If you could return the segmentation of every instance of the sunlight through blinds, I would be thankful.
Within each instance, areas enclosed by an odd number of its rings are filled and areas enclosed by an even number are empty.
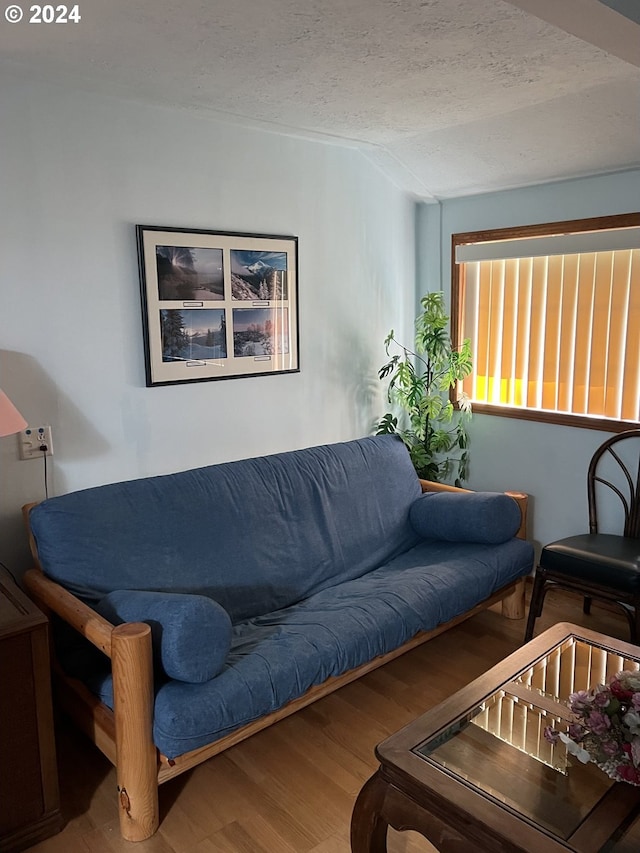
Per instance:
[[[472,339],[474,373],[463,382],[463,390],[476,402],[634,421],[640,420],[640,249],[621,250],[462,262],[461,337]]]

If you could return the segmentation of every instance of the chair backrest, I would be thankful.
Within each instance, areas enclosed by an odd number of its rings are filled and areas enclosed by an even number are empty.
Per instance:
[[[625,521],[623,535],[629,538],[640,538],[640,429],[632,429],[620,433],[603,442],[593,455],[588,469],[587,482],[590,533],[598,533],[596,494],[596,484],[602,485],[617,495],[623,505]],[[637,463],[635,479],[631,472]],[[603,471],[606,462],[608,465],[606,477]],[[625,442],[624,455],[620,443]]]

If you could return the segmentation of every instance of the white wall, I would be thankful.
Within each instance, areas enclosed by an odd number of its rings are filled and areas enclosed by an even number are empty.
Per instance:
[[[50,472],[50,495],[93,485],[361,436],[370,432],[373,421],[384,411],[383,390],[375,372],[384,359],[383,339],[390,327],[410,330],[415,311],[415,205],[352,149],[222,123],[189,112],[152,107],[5,77],[0,94],[0,214],[3,245],[0,268],[0,384],[29,421],[53,425],[55,454]],[[299,236],[300,373],[150,388],[145,385],[134,224],[295,235]],[[19,514],[22,503],[43,498],[42,461],[18,461],[15,437],[0,438],[0,559],[19,571],[29,562]]]
[[[483,415],[474,415],[470,427],[470,470],[469,487],[475,489],[514,489],[531,494],[530,536],[540,545],[563,536],[587,531],[586,470],[593,451],[611,433]],[[419,275],[418,288],[421,292],[442,288],[446,294],[450,293],[451,265],[450,250],[452,233],[616,214],[640,210],[640,170],[446,201],[439,205],[420,205],[418,212]],[[441,257],[442,279],[437,276]]]

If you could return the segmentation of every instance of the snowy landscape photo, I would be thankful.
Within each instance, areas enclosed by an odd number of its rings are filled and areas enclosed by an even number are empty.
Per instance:
[[[162,362],[205,361],[227,358],[226,335],[226,322],[225,311],[221,309],[161,309],[160,314],[162,349]]]
[[[195,248],[167,245],[156,245],[156,259],[159,300],[197,300],[201,301],[222,300],[224,296],[223,249]]]
[[[298,240],[296,236],[180,228],[167,226],[135,225],[136,230],[142,311],[146,387],[299,372],[298,299]]]
[[[234,357],[265,357],[289,352],[288,309],[257,308],[253,309],[233,308],[233,327]]]
[[[244,250],[232,249],[230,253],[231,261],[231,282],[232,298],[236,300],[259,300],[263,301],[284,300],[288,299],[287,266],[287,252]]]

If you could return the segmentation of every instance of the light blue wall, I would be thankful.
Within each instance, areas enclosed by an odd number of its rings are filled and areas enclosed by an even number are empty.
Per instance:
[[[0,209],[3,249],[0,267],[0,383],[30,422],[51,423],[56,454],[48,474],[52,494],[91,485],[364,435],[385,406],[375,372],[384,359],[383,339],[391,326],[409,338],[419,296],[428,289],[449,288],[451,232],[632,211],[640,207],[640,171],[419,206],[416,221],[413,202],[352,149],[234,126],[185,111],[151,107],[5,76],[1,90]],[[301,374],[145,389],[134,228],[135,223],[299,235]],[[585,525],[584,471],[586,460],[605,434],[478,415],[471,424],[471,487],[523,489],[532,495],[532,536],[544,542]],[[17,440],[0,438],[0,559],[20,569],[28,562],[19,514],[22,503],[43,497],[42,463],[17,460]]]
[[[384,359],[383,339],[390,327],[410,331],[414,313],[415,259],[415,204],[353,149],[223,123],[185,111],[152,107],[4,76],[0,93],[0,211],[3,246],[0,268],[0,384],[31,423],[49,423],[53,426],[55,454],[49,474],[52,494],[98,484],[362,436],[385,409],[377,370]],[[293,235],[299,236],[300,373],[146,389],[134,224]],[[42,461],[18,461],[15,437],[0,438],[0,559],[20,569],[28,560],[19,514],[22,503],[43,497]]]
[[[470,426],[470,487],[474,489],[512,489],[525,491],[531,495],[530,533],[538,544],[585,530],[588,522],[586,500],[586,468],[593,451],[611,433],[476,414]],[[418,292],[442,289],[449,295],[451,275],[451,237],[452,233],[616,214],[640,210],[640,169],[627,172],[446,201],[439,205],[420,205],[418,212]],[[442,257],[442,279],[436,277]]]

